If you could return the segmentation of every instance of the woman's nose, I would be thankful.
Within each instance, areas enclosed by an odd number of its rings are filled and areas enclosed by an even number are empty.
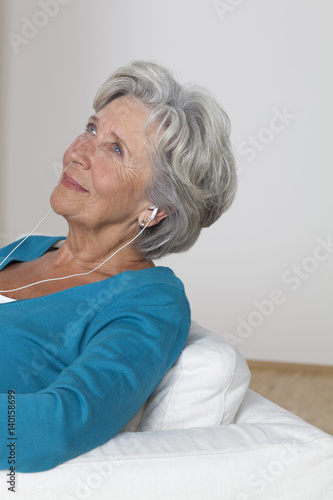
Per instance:
[[[89,138],[89,140],[80,141],[72,150],[70,154],[70,158],[72,162],[78,164],[81,168],[88,169],[91,167],[93,155],[95,148],[96,147],[92,144],[93,140]]]

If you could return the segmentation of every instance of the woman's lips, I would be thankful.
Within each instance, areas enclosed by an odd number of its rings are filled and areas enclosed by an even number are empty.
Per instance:
[[[85,193],[89,192],[85,189],[78,183],[66,173],[63,173],[63,175],[61,179],[61,183],[66,187],[69,189],[76,191],[83,192],[87,192]]]

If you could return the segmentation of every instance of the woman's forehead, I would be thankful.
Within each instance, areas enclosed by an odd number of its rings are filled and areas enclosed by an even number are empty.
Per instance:
[[[146,106],[137,99],[131,96],[122,96],[113,100],[100,110],[96,115],[99,118],[106,120],[110,119],[115,120],[121,124],[135,125],[139,127],[144,127],[150,116],[151,112]]]
[[[104,107],[95,115],[95,119],[99,122],[100,126],[104,128],[106,132],[115,133],[125,141],[135,142],[144,138],[149,141],[151,135],[154,131],[154,127],[150,127],[146,132],[146,125],[151,115],[151,111],[145,105],[135,98],[131,96],[122,96],[109,103]]]

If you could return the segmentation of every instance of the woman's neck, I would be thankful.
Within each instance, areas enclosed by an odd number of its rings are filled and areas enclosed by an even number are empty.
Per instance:
[[[63,245],[54,255],[54,266],[58,268],[70,268],[77,272],[87,272],[94,269],[107,259],[108,259],[98,270],[101,275],[111,276],[127,270],[137,270],[155,266],[152,262],[145,259],[129,244],[121,249],[125,245],[137,235],[130,231],[122,231],[121,228],[109,228],[103,231],[84,231],[80,229],[69,227],[68,235]]]

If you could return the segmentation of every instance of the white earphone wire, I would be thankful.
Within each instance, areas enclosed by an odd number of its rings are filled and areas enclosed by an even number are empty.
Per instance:
[[[0,268],[1,267],[3,263],[7,260],[14,251],[34,232],[39,226],[53,211],[53,209],[51,209],[39,222],[34,228],[24,239],[20,241],[16,247],[5,257],[0,264]]]
[[[63,277],[53,278],[43,280],[30,284],[15,289],[9,290],[0,290],[0,293],[8,293],[17,291],[39,284],[51,281],[56,281],[60,280],[67,279],[79,276],[84,276],[90,274],[98,269],[120,251],[127,246],[137,239],[148,226],[152,219],[150,219],[140,232],[132,239],[117,250],[94,269],[88,272],[75,274]],[[9,255],[5,258],[1,264],[12,254],[17,247],[25,241],[39,225],[49,214],[47,214],[30,234],[12,250]]]

